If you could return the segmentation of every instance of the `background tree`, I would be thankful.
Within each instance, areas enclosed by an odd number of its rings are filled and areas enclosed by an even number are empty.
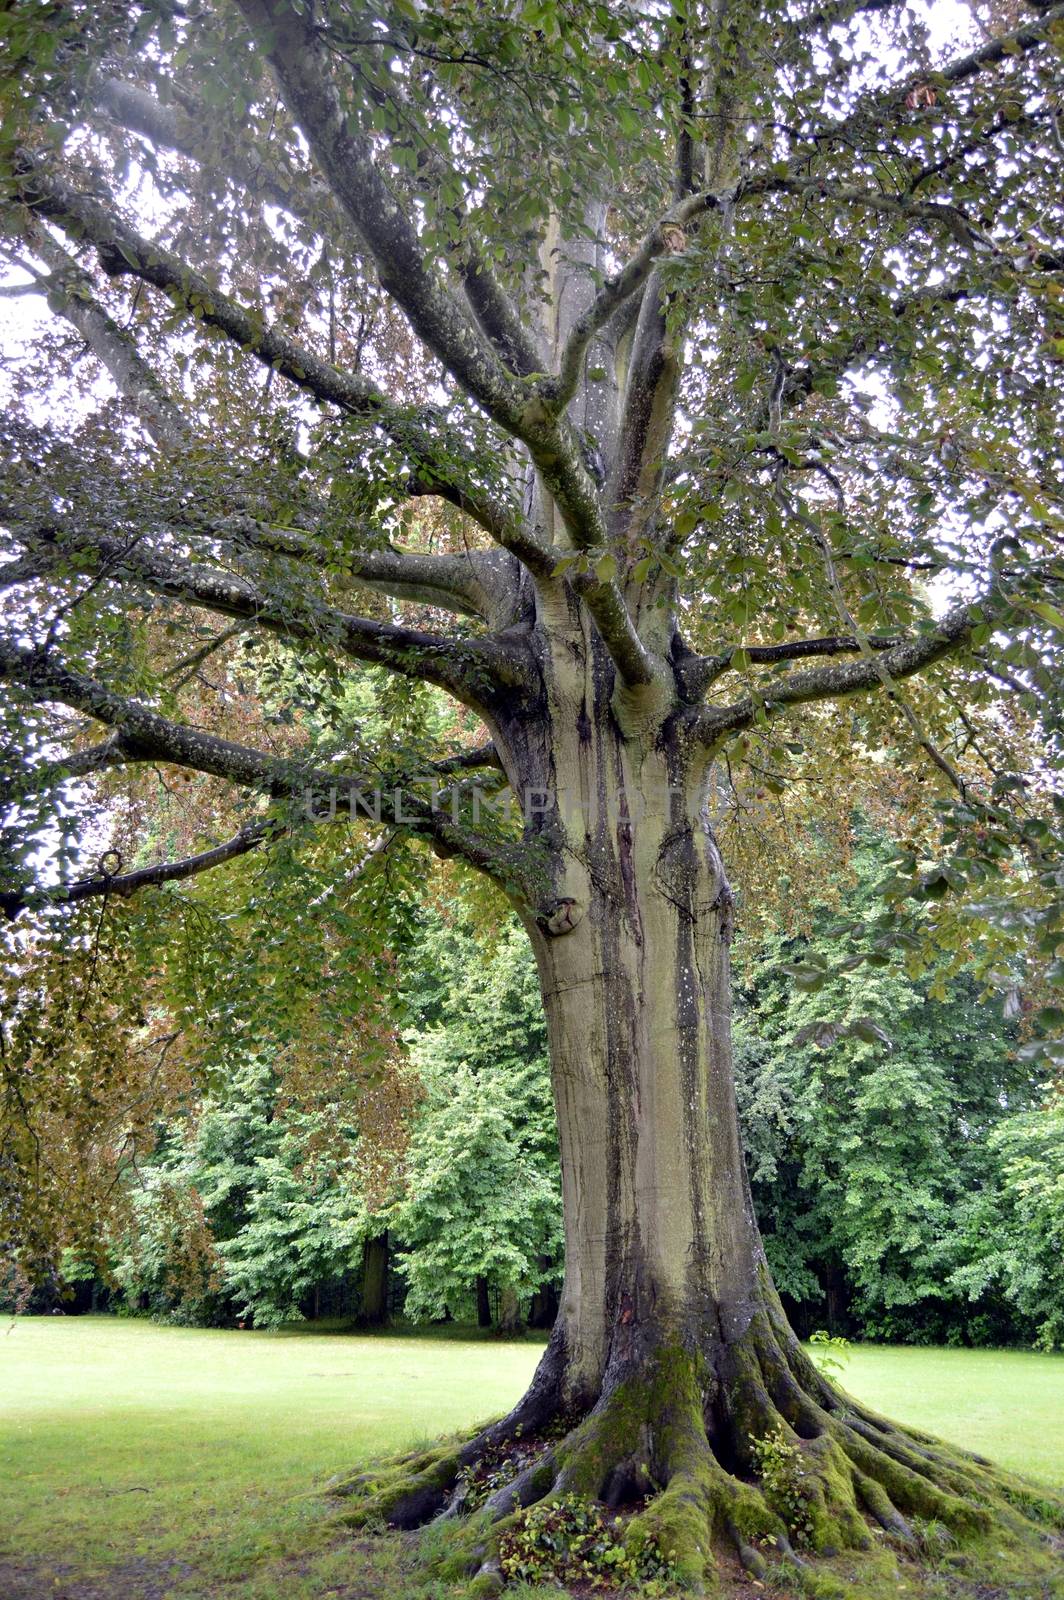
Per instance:
[[[327,831],[337,785],[399,795],[388,822],[495,878],[520,914],[536,953],[550,1041],[565,1205],[566,1273],[558,1324],[531,1389],[509,1417],[459,1448],[402,1465],[358,1514],[409,1525],[435,1513],[482,1454],[569,1417],[574,1426],[487,1503],[496,1520],[552,1490],[647,1502],[625,1537],[671,1553],[678,1580],[700,1584],[719,1536],[759,1570],[758,1544],[867,1545],[866,1516],[906,1540],[914,1513],[970,1534],[1028,1497],[975,1460],[891,1428],[836,1392],[800,1351],[771,1284],[743,1170],[732,1076],[727,981],[733,899],[704,808],[711,772],[743,757],[782,784],[792,745],[906,743],[942,786],[944,861],[900,860],[893,896],[943,900],[975,886],[1010,960],[1032,932],[1052,975],[1061,916],[1058,856],[1037,802],[1047,774],[1015,772],[1013,726],[1042,712],[1045,761],[1057,759],[1059,610],[1058,7],[1043,6],[943,50],[920,14],[887,6],[643,8],[455,5],[438,12],[289,0],[219,1],[187,12],[169,5],[7,13],[3,151],[18,292],[44,293],[105,366],[129,408],[62,429],[8,420],[0,511],[10,536],[8,623],[0,659],[10,690],[12,915],[175,882],[244,854],[297,850],[310,796]],[[207,776],[206,821],[232,817],[232,788],[249,797],[229,840],[141,869],[109,857],[89,876],[33,884],[51,796],[78,778],[143,766]],[[483,720],[491,742],[399,751],[265,723],[192,655],[234,668],[246,649],[308,662],[307,707],[325,707],[358,662],[437,687]],[[803,1511],[795,1518],[766,1486],[765,1440],[803,1463]],[[519,829],[497,824],[459,774],[500,771],[518,799]],[[348,880],[357,869],[348,835],[313,855]],[[991,705],[1001,732],[984,742],[967,708]],[[445,805],[419,782],[448,779]]]
[[[253,1061],[212,1097],[197,1105],[192,1118],[173,1119],[151,1161],[142,1165],[132,1186],[132,1209],[118,1244],[114,1275],[128,1303],[183,1322],[243,1321],[269,1327],[341,1308],[357,1319],[364,1311],[362,1287],[367,1244],[383,1230],[375,1215],[386,1198],[377,1183],[384,1152],[366,1153],[356,1125],[324,1127],[322,1117],[290,1106],[279,1112],[277,1074]]]
[[[1032,1261],[1001,1200],[998,1139],[1014,1118],[1021,1121],[1042,1102],[1045,1086],[1040,1071],[1018,1057],[1017,1025],[986,1004],[968,968],[943,984],[941,968],[907,974],[904,952],[801,989],[790,974],[815,983],[817,971],[861,950],[866,922],[890,851],[859,822],[847,872],[822,861],[824,874],[840,879],[838,902],[815,917],[808,933],[739,941],[735,1064],[740,1112],[754,1201],[775,1281],[804,1332],[828,1324],[831,1331],[912,1342],[995,1343],[1029,1340],[1035,1331],[1012,1295],[971,1295],[956,1275],[975,1252],[996,1252],[1008,1234],[1017,1257]],[[980,1244],[970,1223],[974,1195],[984,1228]],[[988,1271],[981,1287],[1000,1285]]]
[[[736,941],[736,1076],[741,1128],[754,1205],[775,1281],[797,1331],[963,1345],[1058,1344],[1062,1298],[1056,1251],[1061,1209],[1056,1112],[1039,1066],[1021,1058],[1017,1027],[983,998],[969,968],[941,986],[939,969],[907,976],[902,960],[854,969],[808,993],[795,986],[787,970],[836,957],[843,924],[852,948],[868,916],[891,848],[858,820],[847,860],[839,862],[837,834],[803,847],[817,858],[820,896],[835,903],[808,914],[809,932],[745,933]],[[386,1250],[392,1259],[390,1300],[403,1315],[498,1323],[507,1308],[543,1325],[560,1273],[561,1190],[543,1015],[533,959],[516,916],[502,914],[484,933],[483,896],[447,887],[440,910],[425,909],[402,963],[406,1045],[419,1087],[409,1093],[385,1193],[396,1197],[371,1211],[364,1190],[382,1164],[354,1123],[322,1142],[322,1118],[284,1101],[275,1073],[238,1072],[185,1117],[170,1119],[158,1150],[129,1173],[137,1220],[117,1273],[126,1304],[184,1320],[276,1320],[286,1314],[366,1316],[364,1268]],[[537,1291],[518,1305],[514,1285]]]
[[[406,987],[412,1022],[405,1038],[425,1096],[413,1119],[405,1173],[407,1187],[390,1220],[404,1251],[399,1267],[409,1287],[404,1306],[407,1315],[459,1314],[475,1295],[479,1320],[511,1329],[532,1312],[543,1323],[542,1308],[556,1302],[563,1247],[557,1141],[542,1004],[523,929],[503,908],[486,944],[478,932],[478,900],[469,905],[451,901],[446,918],[428,916],[410,952]]]

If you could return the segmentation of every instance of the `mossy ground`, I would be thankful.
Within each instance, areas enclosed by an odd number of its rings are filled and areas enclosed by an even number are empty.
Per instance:
[[[485,1410],[500,1412],[526,1386],[543,1341],[504,1343],[459,1330],[437,1336],[330,1336],[308,1329],[275,1335],[174,1330],[107,1319],[21,1319],[0,1329],[0,1596],[17,1600],[293,1600],[468,1600],[471,1588],[452,1563],[450,1577],[440,1570],[464,1530],[442,1527],[417,1535],[366,1536],[337,1528],[329,1504],[304,1492],[330,1473],[438,1432],[466,1427]],[[857,1349],[845,1384],[875,1406],[975,1445],[1007,1465],[1064,1484],[1064,1360],[1018,1353]],[[832,1578],[870,1600],[1055,1600],[1064,1593],[1064,1559],[1036,1544],[995,1537],[959,1546],[921,1529],[927,1552],[919,1569],[883,1535],[869,1551],[818,1559],[817,1581],[828,1594]],[[719,1557],[722,1596],[801,1595],[793,1572],[777,1587],[770,1571],[758,1585],[724,1550]],[[508,1589],[514,1600],[560,1600],[556,1587]]]
[[[735,1560],[753,1586],[823,1600],[872,1600],[906,1591],[959,1592],[976,1573],[980,1594],[1064,1595],[1064,1495],[1017,1478],[990,1462],[913,1430],[901,1430],[826,1383],[797,1345],[782,1349],[766,1317],[714,1369],[678,1344],[666,1344],[602,1396],[591,1412],[538,1440],[508,1425],[380,1466],[336,1486],[350,1504],[342,1518],[349,1527],[430,1522],[431,1534],[421,1553],[430,1571],[445,1580],[469,1582],[472,1596],[496,1595],[515,1576],[608,1588],[620,1561],[632,1587],[648,1578],[652,1594],[727,1594]],[[468,1487],[488,1440],[496,1489],[471,1516]],[[589,1502],[612,1517],[593,1551],[583,1545]],[[511,1473],[499,1470],[500,1447],[512,1437]]]

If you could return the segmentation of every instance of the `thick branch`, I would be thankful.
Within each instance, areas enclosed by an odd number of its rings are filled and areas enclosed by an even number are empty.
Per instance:
[[[141,357],[131,336],[121,328],[96,299],[91,278],[43,227],[30,223],[27,240],[36,255],[49,269],[49,277],[39,283],[40,292],[47,294],[48,303],[76,329],[113,380],[120,394],[133,406],[156,443],[171,448],[189,443],[191,436],[188,422],[149,364]]]
[[[416,469],[410,493],[440,495],[467,513],[497,540],[529,565],[547,566],[548,558],[507,507],[456,474],[455,463],[464,453],[459,440],[435,436],[426,425],[426,417],[394,405],[366,378],[337,369],[275,327],[269,327],[260,311],[243,307],[170,252],[126,225],[110,208],[34,164],[22,173],[20,196],[27,206],[79,237],[88,239],[96,248],[104,269],[114,276],[130,274],[164,291],[171,300],[208,326],[218,329],[253,357],[320,401],[333,404],[346,413],[376,422],[409,455]]]
[[[579,381],[582,360],[595,334],[604,328],[621,306],[645,286],[657,262],[668,253],[684,247],[684,228],[703,214],[721,205],[720,197],[713,193],[704,192],[689,196],[671,208],[650,230],[625,265],[605,281],[587,309],[574,325],[560,359],[558,375],[541,383],[541,392],[557,408],[563,408],[573,396]]]
[[[302,615],[284,607],[244,578],[146,548],[142,541],[132,545],[108,537],[78,533],[58,538],[50,527],[21,528],[9,508],[4,509],[16,538],[40,556],[42,574],[57,560],[118,583],[133,580],[154,592],[223,615],[245,620],[291,641],[333,644],[351,657],[378,665],[405,676],[434,683],[479,710],[498,683],[520,681],[520,664],[511,653],[491,639],[460,641],[343,612],[322,603],[308,607]]]
[[[467,234],[461,243],[459,269],[466,295],[480,325],[514,373],[529,374],[542,368],[542,359],[510,299],[499,284],[481,249]],[[163,106],[153,95],[136,85],[114,78],[103,78],[98,85],[99,104],[119,124],[148,138],[156,147],[170,148],[202,165],[210,156],[201,133],[203,125],[176,107]],[[312,177],[299,184],[238,153],[228,164],[227,175],[256,196],[317,226],[324,220],[343,229],[343,215],[329,186]],[[417,152],[436,178],[450,176],[429,147]],[[406,110],[394,88],[388,97]],[[465,220],[456,212],[456,221]]]
[[[655,675],[655,662],[651,653],[642,642],[619,584],[615,580],[603,581],[588,573],[573,575],[571,581],[573,589],[581,596],[595,621],[598,630],[623,682],[630,687],[639,687],[650,683]]]
[[[383,287],[403,309],[422,340],[496,421],[508,426],[519,404],[519,392],[494,354],[488,350],[460,305],[428,267],[416,230],[377,168],[369,139],[352,132],[336,91],[331,64],[315,27],[283,0],[240,0],[240,9],[275,70],[283,94],[333,192],[374,258]]]
[[[59,703],[86,714],[114,729],[126,762],[161,762],[204,773],[277,800],[302,805],[309,819],[326,806],[328,815],[337,815],[337,799],[378,789],[378,779],[312,769],[297,759],[285,760],[175,722],[135,700],[118,694],[102,683],[67,667],[53,653],[28,647],[0,638],[0,675],[36,703]],[[428,841],[443,856],[459,856],[513,893],[535,893],[519,848],[488,838],[462,821],[457,822],[431,800],[406,791],[400,781],[387,785],[394,804],[394,826]],[[416,776],[405,781],[411,785],[420,781]]]
[[[426,263],[416,229],[378,170],[369,140],[351,131],[335,88],[330,61],[308,16],[299,16],[285,0],[240,0],[241,10],[270,59],[287,102],[331,188],[372,255],[383,287],[403,310],[415,332],[463,388],[502,429],[527,445],[544,483],[555,500],[575,544],[586,547],[603,544],[605,532],[595,484],[585,466],[572,431],[559,425],[551,408],[508,370]]]
[[[622,417],[614,467],[608,488],[614,536],[625,538],[628,554],[635,553],[640,536],[652,522],[657,509],[659,491],[666,469],[682,363],[682,330],[670,326],[660,277],[655,273],[648,282],[635,331],[622,409]]]
[[[338,562],[338,569],[375,592],[489,620],[493,613],[492,593],[483,580],[491,575],[485,570],[504,558],[486,550],[449,555],[435,555],[384,548],[357,548],[328,551],[330,560]],[[325,550],[312,534],[293,529],[271,526],[243,516],[228,518],[216,530],[216,538],[233,545],[316,565],[321,562]]]
[[[934,630],[883,650],[877,662],[863,659],[767,679],[751,694],[727,707],[703,707],[686,715],[685,719],[694,738],[713,749],[733,734],[754,724],[761,715],[772,717],[794,705],[838,698],[883,687],[882,668],[895,680],[913,676],[939,660],[965,646],[978,619],[970,606],[960,606],[951,611]]]
[[[97,199],[81,193],[35,164],[23,177],[20,195],[33,210],[87,239],[96,247],[103,267],[111,275],[131,274],[157,287],[208,326],[221,331],[256,358],[314,396],[357,416],[376,417],[388,409],[388,403],[372,383],[357,374],[346,374],[318,358],[314,352],[266,324],[261,312],[244,308],[163,247],[134,231]]]
[[[739,651],[752,665],[765,665],[807,658],[860,652],[861,644],[857,637],[840,635],[800,640],[767,646],[745,645],[711,656],[685,658],[678,663],[676,670],[685,698],[692,700],[699,699],[709,686],[733,666],[735,656]],[[895,638],[871,635],[868,641],[873,649],[887,650],[903,642]]]

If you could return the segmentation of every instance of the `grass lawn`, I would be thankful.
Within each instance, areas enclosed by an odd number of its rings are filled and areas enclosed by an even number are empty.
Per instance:
[[[95,1600],[110,1595],[136,1600],[207,1600],[300,1600],[403,1595],[408,1548],[401,1540],[357,1544],[337,1536],[310,1490],[330,1474],[503,1410],[519,1395],[539,1355],[542,1341],[512,1342],[451,1334],[362,1336],[298,1330],[278,1334],[179,1330],[115,1318],[22,1318],[0,1323],[0,1591],[5,1600]],[[1045,1483],[1064,1486],[1064,1359],[1024,1353],[860,1347],[851,1356],[843,1382],[854,1394],[887,1413],[964,1444]]]

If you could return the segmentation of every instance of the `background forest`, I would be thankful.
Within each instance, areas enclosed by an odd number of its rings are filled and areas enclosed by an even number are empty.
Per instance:
[[[563,1265],[559,1173],[542,1012],[530,949],[517,919],[450,881],[413,912],[404,932],[400,990],[401,1044],[387,1074],[386,1116],[379,1122],[292,1102],[269,1055],[249,1058],[230,1076],[159,1122],[153,1152],[123,1172],[127,1202],[97,1258],[68,1252],[59,1285],[35,1300],[208,1325],[274,1326],[302,1318],[345,1317],[368,1325],[396,1317],[549,1328]],[[850,855],[829,873],[826,849],[808,868],[825,874],[822,910],[799,932],[761,927],[738,942],[738,1083],[749,1173],[773,1271],[798,1329],[908,1342],[1064,1345],[1064,1115],[1019,1041],[1023,1027],[985,999],[971,969],[912,972],[885,957],[816,983],[841,924],[862,927],[892,853],[882,836],[856,817]]]

